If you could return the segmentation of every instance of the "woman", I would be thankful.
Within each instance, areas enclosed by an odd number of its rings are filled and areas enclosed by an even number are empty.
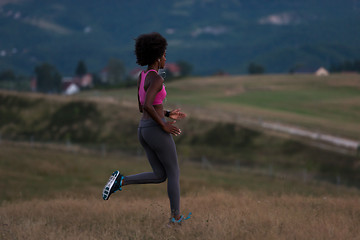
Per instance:
[[[171,111],[164,111],[162,103],[166,96],[166,92],[164,84],[164,80],[158,73],[159,69],[165,68],[167,40],[158,33],[142,34],[136,39],[135,48],[135,52],[137,59],[137,63],[142,66],[147,66],[147,71],[140,74],[138,81],[138,101],[139,111],[143,114],[138,129],[138,137],[141,144],[145,150],[149,162],[154,172],[149,172],[126,176],[121,175],[118,170],[114,172],[105,186],[103,192],[103,199],[107,200],[111,194],[118,190],[122,190],[122,186],[133,184],[138,184],[161,183],[168,179],[167,189],[170,202],[171,214],[170,222],[179,223],[185,219],[180,213],[180,198],[179,175],[179,169],[175,144],[171,134],[176,136],[181,134],[181,130],[173,125],[175,121],[166,122],[165,116],[175,120],[183,118],[187,116],[178,109]]]

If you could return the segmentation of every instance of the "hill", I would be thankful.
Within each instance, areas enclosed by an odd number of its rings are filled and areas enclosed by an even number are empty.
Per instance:
[[[169,97],[165,102],[165,108],[181,107],[189,115],[187,119],[177,122],[183,133],[175,139],[179,153],[189,160],[210,165],[217,163],[225,166],[242,167],[298,178],[321,179],[335,183],[359,186],[358,164],[359,156],[359,90],[360,83],[357,75],[347,75],[339,74],[323,78],[309,75],[230,76],[199,78],[191,78],[165,83]],[[70,97],[64,96],[8,92],[0,91],[0,133],[3,140],[47,143],[52,142],[78,145],[109,152],[122,150],[135,154],[141,153],[136,131],[140,115],[137,109],[136,88],[132,87],[124,89],[101,91],[86,91],[79,95]],[[338,138],[353,142],[354,146],[341,145],[328,140]],[[287,127],[288,131],[273,131],[273,125]],[[294,134],[293,129],[312,133],[308,136]]]
[[[273,75],[262,75],[248,76],[244,75],[232,76],[194,77],[175,81],[165,82],[169,97],[164,104],[173,107],[180,106],[193,117],[208,120],[244,124],[251,122],[260,125],[261,121],[276,122],[286,125],[295,126],[315,132],[328,134],[360,141],[360,117],[358,109],[360,105],[360,79],[358,74],[332,74],[326,77],[320,77],[309,74],[275,74]],[[137,102],[134,87],[110,91],[84,91],[78,96],[85,99],[108,100],[118,101],[128,106],[136,107]]]
[[[359,40],[360,2],[351,0],[288,1],[284,0],[270,1],[263,0],[249,1],[240,0],[234,1],[216,1],[190,0],[181,2],[173,0],[150,4],[146,1],[109,1],[105,4],[96,0],[76,1],[18,0],[20,1],[3,1],[0,6],[0,61],[1,69],[12,68],[17,71],[28,74],[32,72],[36,65],[43,62],[49,62],[57,66],[64,75],[72,74],[78,61],[84,59],[91,71],[98,72],[105,66],[111,57],[119,58],[124,62],[129,70],[136,66],[133,54],[133,39],[141,33],[155,31],[162,33],[169,40],[169,49],[168,60],[173,62],[183,60],[193,65],[196,74],[211,74],[220,70],[235,74],[246,72],[246,68],[250,62],[255,62],[264,66],[268,72],[286,72],[297,67],[308,66],[324,66],[357,58],[360,54]]]

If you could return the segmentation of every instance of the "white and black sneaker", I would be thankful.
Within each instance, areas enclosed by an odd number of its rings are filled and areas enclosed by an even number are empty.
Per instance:
[[[102,194],[102,196],[104,200],[108,200],[111,194],[119,190],[121,191],[122,189],[122,185],[124,177],[125,176],[121,175],[119,171],[117,169],[110,177],[108,181],[104,187]]]

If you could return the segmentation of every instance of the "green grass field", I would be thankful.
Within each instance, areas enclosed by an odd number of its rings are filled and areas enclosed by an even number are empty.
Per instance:
[[[239,118],[259,119],[289,124],[324,133],[360,140],[360,74],[336,74],[325,77],[319,77],[312,75],[270,75],[248,76],[219,76],[199,78],[190,78],[166,83],[168,97],[165,103],[168,107],[180,106],[194,117],[209,118],[221,121],[234,121]],[[136,88],[107,91],[91,91],[82,93],[80,97],[112,100],[136,107]],[[226,116],[231,116],[229,120]]]
[[[76,152],[67,151],[65,146],[58,145],[32,146],[28,144],[1,142],[0,147],[0,181],[1,187],[0,224],[0,233],[1,239],[178,239],[350,239],[356,239],[360,233],[358,226],[360,222],[360,190],[314,181],[305,182],[300,179],[290,179],[262,174],[244,169],[237,170],[221,166],[217,166],[212,170],[202,168],[200,164],[182,160],[180,155],[181,181],[181,207],[184,214],[192,212],[194,216],[181,227],[169,228],[166,225],[169,215],[169,206],[166,190],[166,184],[154,185],[136,185],[124,187],[123,191],[115,194],[107,201],[102,200],[101,191],[110,173],[115,169],[120,169],[125,175],[151,170],[144,156],[133,156],[119,152],[105,156],[85,149],[80,149]]]

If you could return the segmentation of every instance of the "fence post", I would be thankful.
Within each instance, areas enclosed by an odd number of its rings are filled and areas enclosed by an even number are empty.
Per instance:
[[[304,169],[303,172],[303,182],[307,182],[308,177],[307,170],[308,169]]]
[[[212,165],[211,164],[205,156],[202,156],[202,168],[207,168],[212,169]]]
[[[32,148],[34,145],[34,137],[33,134],[30,138],[30,144]]]
[[[142,153],[142,150],[139,146],[137,149],[137,157],[141,157]]]
[[[338,174],[336,178],[337,184],[338,187],[341,183],[341,178]]]
[[[273,167],[271,163],[269,166],[268,172],[269,170],[269,175],[271,178],[274,174]]]
[[[102,156],[105,157],[107,153],[106,146],[105,144],[102,144],[101,147]]]
[[[71,143],[70,139],[67,139],[66,142],[67,151],[71,150]]]
[[[235,168],[238,173],[240,170],[240,160],[238,159],[236,159],[235,164]]]

